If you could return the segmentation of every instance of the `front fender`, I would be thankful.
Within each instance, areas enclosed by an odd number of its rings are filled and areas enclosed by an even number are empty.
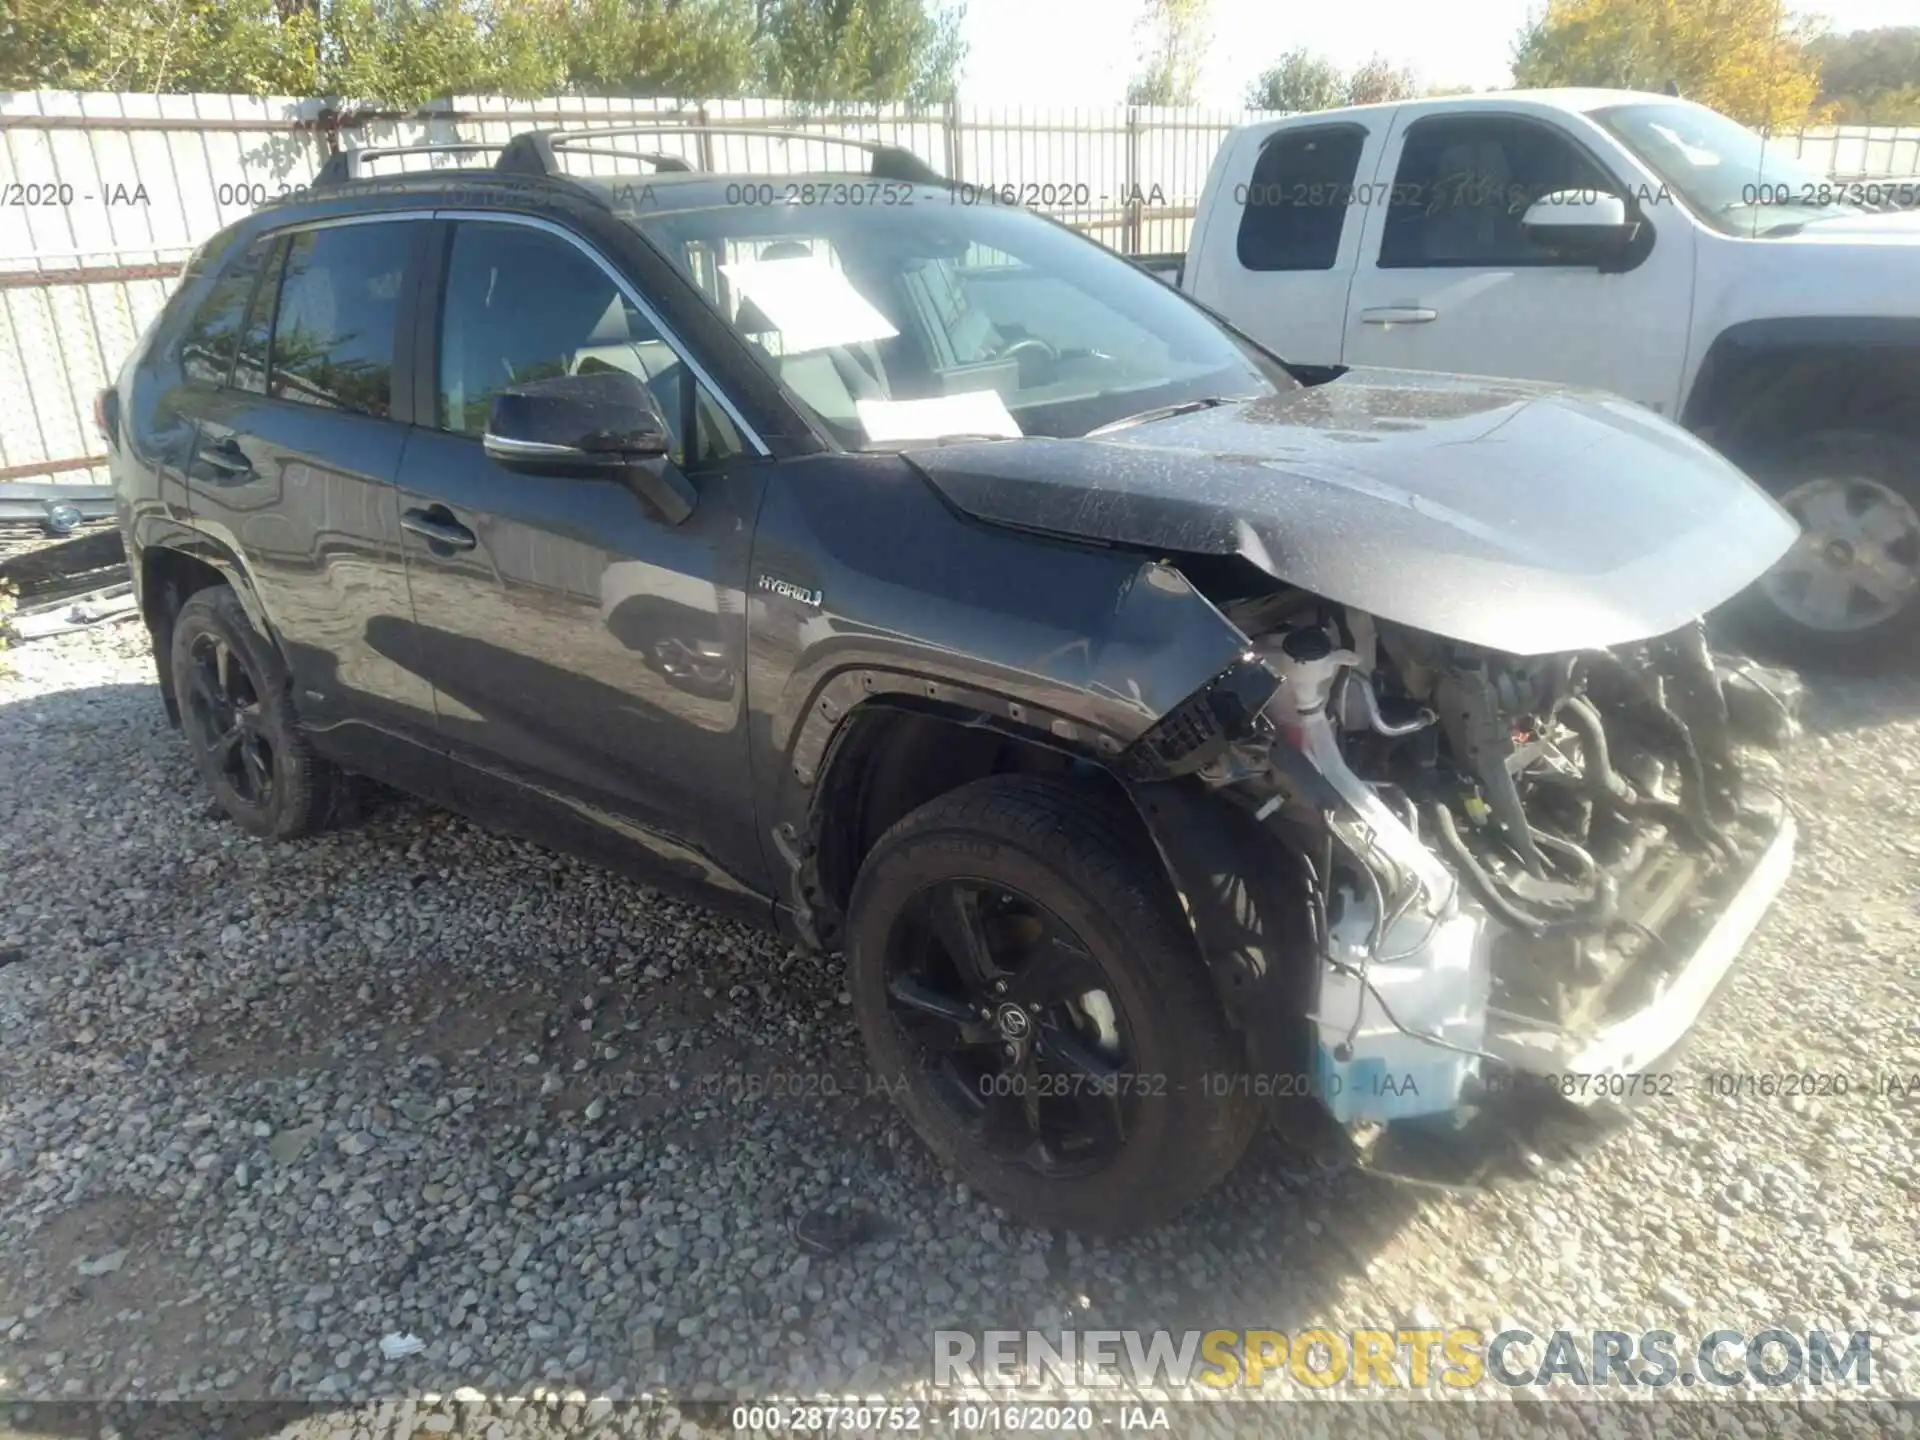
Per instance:
[[[770,875],[791,874],[830,750],[851,714],[870,700],[913,704],[1010,730],[1039,743],[1109,764],[1168,712],[1244,653],[1247,639],[1176,567],[1133,551],[1054,539],[969,519],[946,505],[920,475],[897,456],[834,455],[789,462],[779,484],[769,485],[756,535],[747,615],[749,678],[759,810]]]

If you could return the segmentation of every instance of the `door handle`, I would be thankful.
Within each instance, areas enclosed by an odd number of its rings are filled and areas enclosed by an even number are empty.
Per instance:
[[[1414,324],[1431,322],[1437,318],[1438,312],[1432,308],[1416,306],[1389,306],[1364,309],[1360,313],[1361,323],[1382,325],[1391,324]]]
[[[402,528],[427,540],[430,544],[453,550],[470,550],[476,547],[477,538],[471,530],[455,521],[445,507],[436,505],[430,509],[410,509],[403,512],[401,519]]]
[[[242,475],[254,473],[253,464],[234,437],[230,436],[200,445],[198,452],[199,458],[210,467],[231,475]]]

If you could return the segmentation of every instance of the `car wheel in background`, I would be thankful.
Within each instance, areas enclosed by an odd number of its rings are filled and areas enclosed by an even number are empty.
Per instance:
[[[1796,439],[1749,463],[1750,470],[1802,527],[1802,534],[1788,554],[1732,607],[1731,617],[1750,644],[1809,668],[1869,666],[1912,658],[1920,644],[1920,444],[1893,435],[1858,431],[1822,431]]]

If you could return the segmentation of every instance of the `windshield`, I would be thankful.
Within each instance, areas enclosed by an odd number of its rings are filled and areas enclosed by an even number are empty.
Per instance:
[[[1297,383],[1279,366],[1161,283],[1105,249],[1019,208],[969,203],[943,189],[849,180],[840,189],[880,193],[866,204],[716,203],[718,192],[677,208],[661,186],[654,190],[655,205],[623,215],[688,276],[772,375],[848,448],[888,448],[955,435],[1075,437],[1148,411],[1220,398],[1265,395]],[[725,188],[782,195],[792,187],[749,184]]]
[[[1629,148],[1708,224],[1724,233],[1752,237],[1782,231],[1816,220],[1860,211],[1836,200],[1843,188],[1813,168],[1769,150],[1761,136],[1705,106],[1675,102],[1618,105],[1593,112],[1593,118]]]

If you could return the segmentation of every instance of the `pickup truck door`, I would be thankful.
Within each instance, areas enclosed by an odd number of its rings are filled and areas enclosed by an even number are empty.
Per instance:
[[[753,818],[745,709],[745,597],[753,529],[768,465],[614,264],[556,222],[502,213],[439,221],[424,284],[442,303],[415,350],[421,409],[400,463],[399,506],[421,668],[430,680],[460,806],[530,836],[765,919],[768,903],[755,889],[763,856]],[[482,448],[493,393],[531,378],[622,368],[649,387],[674,435],[673,460],[699,492],[692,515],[673,525],[620,480],[536,475],[503,469]]]
[[[1686,352],[1693,281],[1693,231],[1673,207],[1612,172],[1594,147],[1560,119],[1514,110],[1406,107],[1397,112],[1380,172],[1384,202],[1367,208],[1362,259],[1349,291],[1344,363],[1460,372],[1556,382],[1611,391],[1673,414]],[[1525,236],[1520,219],[1533,200],[1555,192],[1597,190],[1621,195],[1641,214],[1643,230],[1633,246],[1609,267],[1541,249]]]
[[[1238,137],[1220,165],[1203,208],[1203,226],[1189,267],[1188,288],[1195,298],[1229,318],[1239,328],[1287,360],[1316,365],[1340,364],[1348,285],[1359,259],[1364,215],[1393,111],[1320,123],[1292,123],[1275,130]]]

